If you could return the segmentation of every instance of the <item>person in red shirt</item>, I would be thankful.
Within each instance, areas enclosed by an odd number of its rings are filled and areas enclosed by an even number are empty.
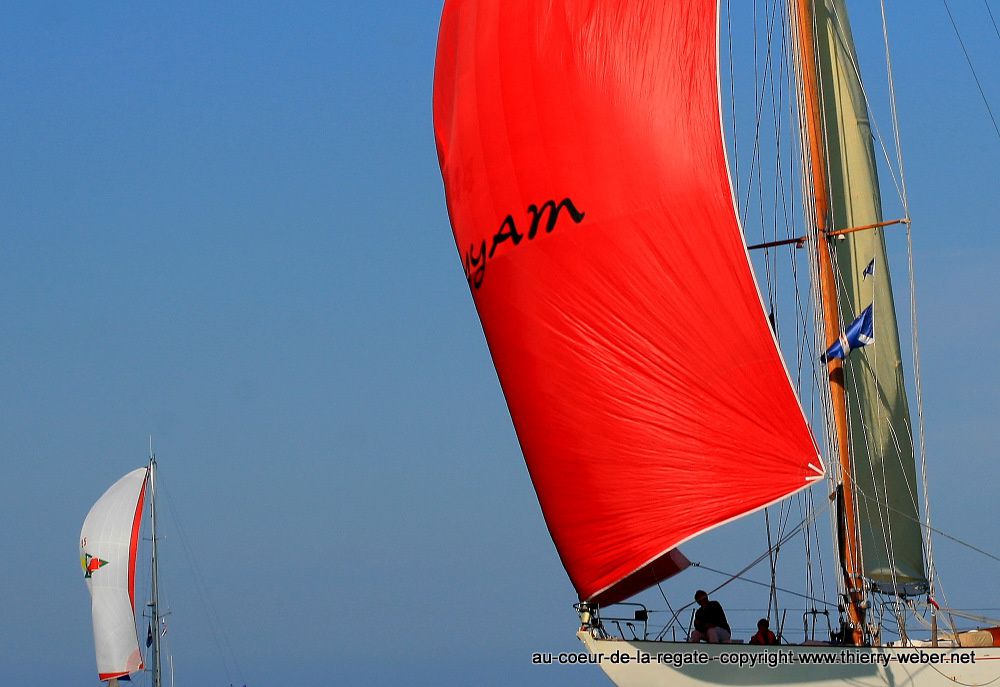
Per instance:
[[[776,636],[769,628],[769,621],[765,618],[761,618],[757,624],[758,631],[750,640],[749,644],[766,645],[777,645],[779,642]]]

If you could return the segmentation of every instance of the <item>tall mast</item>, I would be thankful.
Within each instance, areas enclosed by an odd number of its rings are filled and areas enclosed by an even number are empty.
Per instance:
[[[836,282],[831,259],[829,186],[822,112],[819,90],[819,74],[817,69],[814,32],[815,19],[814,0],[796,0],[799,63],[815,205],[816,241],[825,341],[832,342],[840,336],[840,318],[837,301]],[[850,640],[855,646],[864,642],[864,593],[857,536],[856,515],[850,456],[843,363],[838,358],[827,362],[832,407],[840,469],[841,510],[838,527],[842,544],[839,549],[847,594],[847,612],[850,625]]]
[[[151,609],[153,638],[152,681],[153,687],[161,687],[160,614],[158,600],[158,574],[157,541],[156,488],[156,461],[150,439],[149,468],[150,502],[150,514],[152,545],[151,574],[152,586],[152,597],[149,605]]]

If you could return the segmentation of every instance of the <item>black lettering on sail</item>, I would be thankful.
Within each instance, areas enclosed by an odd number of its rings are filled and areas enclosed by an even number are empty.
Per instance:
[[[466,253],[464,261],[465,273],[470,285],[478,289],[483,281],[486,267],[486,241],[482,240],[479,254],[474,253],[476,247],[472,244]]]
[[[559,216],[560,211],[565,207],[574,223],[578,224],[583,220],[585,213],[579,211],[568,197],[561,201],[557,206],[554,201],[546,201],[540,208],[533,204],[528,207],[528,211],[533,215],[528,235],[528,239],[533,239],[537,233],[542,215],[547,212],[547,221],[545,227],[546,233],[551,233],[554,229]]]
[[[487,241],[483,240],[478,247],[471,243],[464,256],[463,264],[466,277],[471,287],[479,289],[483,282],[485,273],[487,260],[493,258],[496,251],[500,246],[508,241],[516,248],[525,239],[534,239],[539,232],[539,228],[544,226],[544,234],[552,233],[564,209],[574,223],[579,224],[585,218],[585,213],[578,210],[568,196],[558,203],[552,200],[546,201],[540,206],[532,204],[526,209],[530,216],[530,226],[527,236],[518,230],[514,216],[510,213],[505,217],[500,226],[490,239],[490,247],[487,253]]]
[[[493,237],[492,244],[488,257],[492,258],[496,249],[500,244],[509,239],[512,240],[515,246],[519,244],[523,237],[517,230],[513,217],[509,214],[503,222]]]

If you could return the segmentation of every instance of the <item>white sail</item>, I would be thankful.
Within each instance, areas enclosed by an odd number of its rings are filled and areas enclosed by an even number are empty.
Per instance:
[[[136,555],[148,470],[145,466],[128,473],[109,488],[93,506],[84,521],[80,538],[80,558],[86,583],[92,598],[92,610],[96,657],[99,679],[110,680],[140,670],[144,667],[135,625],[134,588]]]

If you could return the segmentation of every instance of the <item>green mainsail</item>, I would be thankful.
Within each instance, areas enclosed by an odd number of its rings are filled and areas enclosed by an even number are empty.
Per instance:
[[[927,588],[911,426],[901,361],[899,336],[882,229],[878,228],[845,234],[833,240],[839,306],[843,322],[850,322],[874,302],[874,344],[852,351],[844,363],[856,508],[864,574],[881,591],[916,593]],[[832,230],[841,230],[883,222],[872,135],[865,98],[858,74],[856,54],[843,0],[818,0],[816,4],[816,32],[829,172]]]

